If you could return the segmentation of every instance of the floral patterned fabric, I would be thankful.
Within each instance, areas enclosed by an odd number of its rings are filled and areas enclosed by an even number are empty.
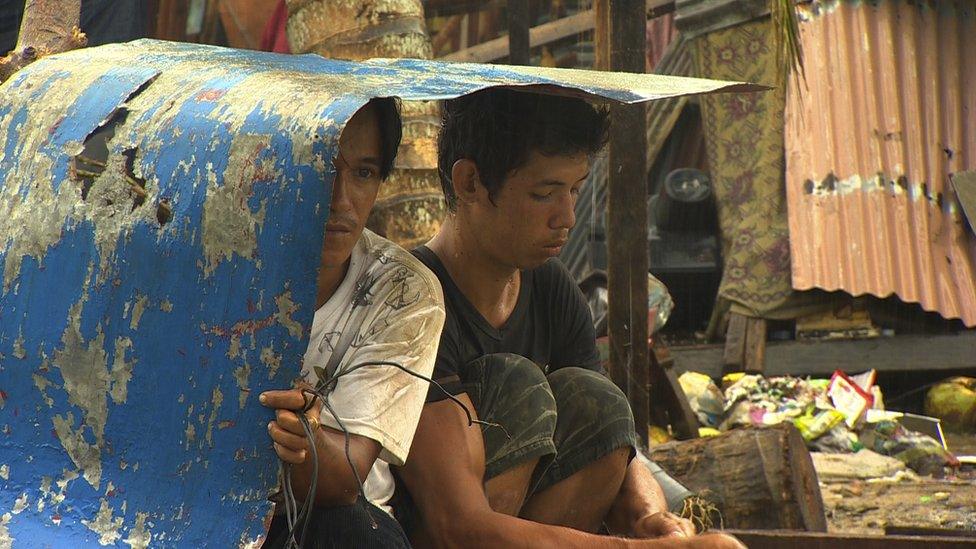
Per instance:
[[[715,188],[722,238],[724,270],[718,296],[732,301],[732,310],[741,314],[770,318],[794,317],[797,303],[791,284],[790,257],[784,177],[784,157],[783,118],[785,99],[781,88],[764,92],[715,94],[700,97],[709,167]],[[695,48],[697,75],[702,77],[754,82],[773,86],[776,80],[776,68],[769,17],[706,34],[696,39]]]

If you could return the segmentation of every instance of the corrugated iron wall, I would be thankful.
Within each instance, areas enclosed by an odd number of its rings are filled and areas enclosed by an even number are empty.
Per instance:
[[[808,89],[792,85],[787,101],[785,137],[793,286],[800,290],[818,288],[884,297],[892,294],[949,318],[961,318],[968,327],[976,326],[976,238],[965,226],[948,178],[951,173],[976,167],[976,5],[970,1],[923,1],[887,0],[879,2],[817,2],[804,8],[800,26]]]

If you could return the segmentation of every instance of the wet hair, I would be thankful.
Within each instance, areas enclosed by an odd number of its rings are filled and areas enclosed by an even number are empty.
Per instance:
[[[515,170],[525,165],[532,151],[548,156],[569,156],[581,153],[592,155],[600,151],[607,141],[609,121],[607,113],[594,107],[582,99],[497,88],[491,88],[446,101],[442,111],[442,124],[438,146],[438,165],[443,192],[450,211],[456,210],[457,198],[452,185],[452,167],[457,160],[466,159],[473,161],[477,168],[481,184],[485,186],[492,200],[499,192],[505,179]]]
[[[381,146],[381,155],[380,176],[385,181],[393,170],[397,152],[402,136],[402,125],[399,99],[391,97],[372,98],[363,108],[371,107],[375,109],[379,123]]]

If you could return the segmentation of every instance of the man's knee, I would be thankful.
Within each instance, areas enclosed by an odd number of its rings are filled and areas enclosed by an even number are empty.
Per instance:
[[[511,354],[493,354],[476,359],[471,364],[479,380],[472,397],[480,419],[501,427],[487,426],[483,428],[486,464],[486,478],[491,478],[517,464],[527,460],[553,454],[555,450],[553,435],[556,429],[556,402],[545,375],[539,367],[526,358]]]
[[[557,433],[557,446],[562,442],[571,442],[578,437],[595,438],[622,443],[635,440],[636,435],[632,410],[626,397],[620,389],[606,377],[591,370],[575,367],[565,367],[550,373],[548,377],[559,415],[559,433]]]
[[[542,411],[555,411],[555,401],[546,376],[538,366],[529,359],[515,354],[501,353],[482,356],[470,363],[471,368],[476,374],[477,379],[467,385],[476,385],[472,398],[481,416],[486,412],[492,415],[500,413],[499,408],[507,410],[515,408]]]

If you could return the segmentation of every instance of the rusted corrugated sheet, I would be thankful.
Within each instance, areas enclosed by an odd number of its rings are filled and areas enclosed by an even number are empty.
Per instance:
[[[844,2],[815,3],[804,10],[800,27],[809,90],[791,89],[787,103],[786,134],[787,176],[793,284],[796,289],[819,288],[880,296],[895,295],[949,318],[960,318],[969,326],[976,326],[976,239],[964,226],[957,199],[949,184],[950,174],[976,167],[976,43],[976,4],[969,1],[915,2],[892,0],[878,3]]]

